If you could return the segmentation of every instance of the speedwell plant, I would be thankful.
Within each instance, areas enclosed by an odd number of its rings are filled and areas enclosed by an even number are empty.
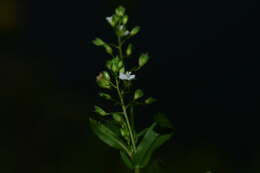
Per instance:
[[[119,150],[122,160],[128,168],[132,169],[136,173],[140,173],[141,169],[145,167],[149,164],[152,155],[154,151],[171,138],[172,132],[165,134],[161,134],[155,129],[162,128],[166,128],[171,130],[172,126],[169,120],[161,113],[156,114],[154,117],[154,122],[151,126],[139,131],[136,130],[134,120],[136,107],[152,104],[156,101],[153,97],[146,97],[141,89],[135,88],[133,84],[136,79],[136,73],[143,68],[145,64],[149,61],[149,57],[147,53],[144,53],[137,57],[135,65],[131,65],[130,61],[134,60],[133,51],[133,45],[128,41],[133,37],[140,32],[140,27],[136,26],[131,29],[128,28],[128,16],[125,12],[125,7],[120,6],[115,9],[115,14],[109,17],[106,17],[106,20],[113,30],[117,39],[117,43],[109,43],[104,41],[100,38],[96,38],[93,42],[96,46],[103,47],[110,58],[106,61],[104,70],[96,77],[97,85],[105,91],[99,93],[99,96],[111,103],[109,108],[105,108],[96,105],[94,111],[99,115],[94,118],[90,118],[90,125],[93,131],[103,142],[112,147]]]

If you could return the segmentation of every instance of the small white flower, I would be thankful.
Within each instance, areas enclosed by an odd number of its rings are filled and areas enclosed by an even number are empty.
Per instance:
[[[135,75],[132,75],[131,72],[128,72],[124,73],[120,72],[119,78],[122,80],[131,80],[135,79]]]
[[[106,19],[111,25],[112,21],[112,16],[108,17],[106,17]]]

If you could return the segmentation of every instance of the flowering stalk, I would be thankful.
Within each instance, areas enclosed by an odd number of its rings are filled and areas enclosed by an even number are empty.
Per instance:
[[[90,118],[90,125],[94,133],[105,143],[114,148],[119,150],[122,159],[126,166],[131,169],[136,173],[140,173],[140,168],[145,168],[148,164],[154,151],[157,149],[171,137],[173,133],[161,134],[155,131],[155,127],[159,126],[163,128],[173,129],[169,120],[161,113],[155,115],[154,118],[155,122],[151,126],[144,129],[139,132],[136,131],[134,123],[134,107],[142,105],[148,105],[154,103],[155,99],[152,97],[144,97],[144,92],[140,89],[133,90],[133,82],[136,78],[135,73],[137,72],[148,62],[149,58],[148,54],[141,54],[138,59],[138,63],[136,66],[132,67],[127,66],[128,59],[132,58],[133,47],[131,43],[129,43],[125,51],[124,47],[125,43],[139,32],[140,28],[139,25],[130,30],[127,30],[128,17],[125,13],[125,8],[121,6],[115,9],[115,14],[106,18],[107,21],[114,31],[117,37],[117,44],[112,43],[108,43],[97,37],[93,42],[97,46],[103,47],[105,50],[111,57],[106,63],[106,70],[103,71],[96,77],[98,86],[106,90],[106,92],[99,93],[99,96],[115,104],[115,111],[109,111],[99,106],[95,106],[95,111],[99,116],[100,121]]]

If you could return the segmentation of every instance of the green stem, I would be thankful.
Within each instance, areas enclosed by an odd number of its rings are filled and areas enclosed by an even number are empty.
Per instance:
[[[134,171],[134,173],[140,173],[140,168],[135,168]]]
[[[120,100],[124,116],[127,126],[130,136],[131,143],[133,148],[133,151],[135,154],[136,150],[135,142],[133,134],[133,130],[130,124],[127,114],[126,105],[125,105],[123,97],[119,87],[119,82],[117,77],[116,80],[116,87]],[[119,56],[122,61],[123,58],[122,45],[121,38],[122,37],[118,36],[118,44]]]
[[[131,144],[132,142],[133,151],[136,152],[136,148],[134,139],[133,134],[132,128],[131,128],[127,114],[126,108],[123,97],[122,96],[121,92],[119,88],[119,83],[117,78],[116,81],[117,90],[120,100],[123,112],[124,118],[125,118],[128,129],[130,136]]]
[[[122,45],[121,38],[122,37],[118,37],[118,42],[119,46],[118,44],[119,54],[120,58],[123,59]]]

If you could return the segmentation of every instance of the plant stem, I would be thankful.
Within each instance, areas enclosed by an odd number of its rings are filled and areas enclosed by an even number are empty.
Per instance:
[[[123,58],[122,45],[121,38],[122,37],[118,36],[118,43],[119,55],[122,60]]]
[[[140,168],[135,168],[134,171],[134,173],[140,173]]]
[[[123,111],[124,117],[125,118],[128,129],[130,136],[130,138],[132,145],[134,153],[136,151],[135,140],[134,142],[133,132],[130,124],[129,121],[127,114],[126,108],[123,97],[122,96],[121,92],[119,88],[119,83],[117,78],[116,81],[116,86],[117,86],[116,88],[120,99],[121,105]]]
[[[117,78],[116,79],[116,88],[120,99],[121,105],[123,112],[124,116],[127,126],[130,136],[131,143],[133,148],[132,147],[134,154],[136,151],[136,149],[135,142],[133,134],[133,130],[130,124],[127,114],[126,105],[125,105],[123,97],[119,87],[119,82]],[[118,36],[118,43],[119,57],[122,61],[123,58],[122,45],[121,38],[122,37]]]

